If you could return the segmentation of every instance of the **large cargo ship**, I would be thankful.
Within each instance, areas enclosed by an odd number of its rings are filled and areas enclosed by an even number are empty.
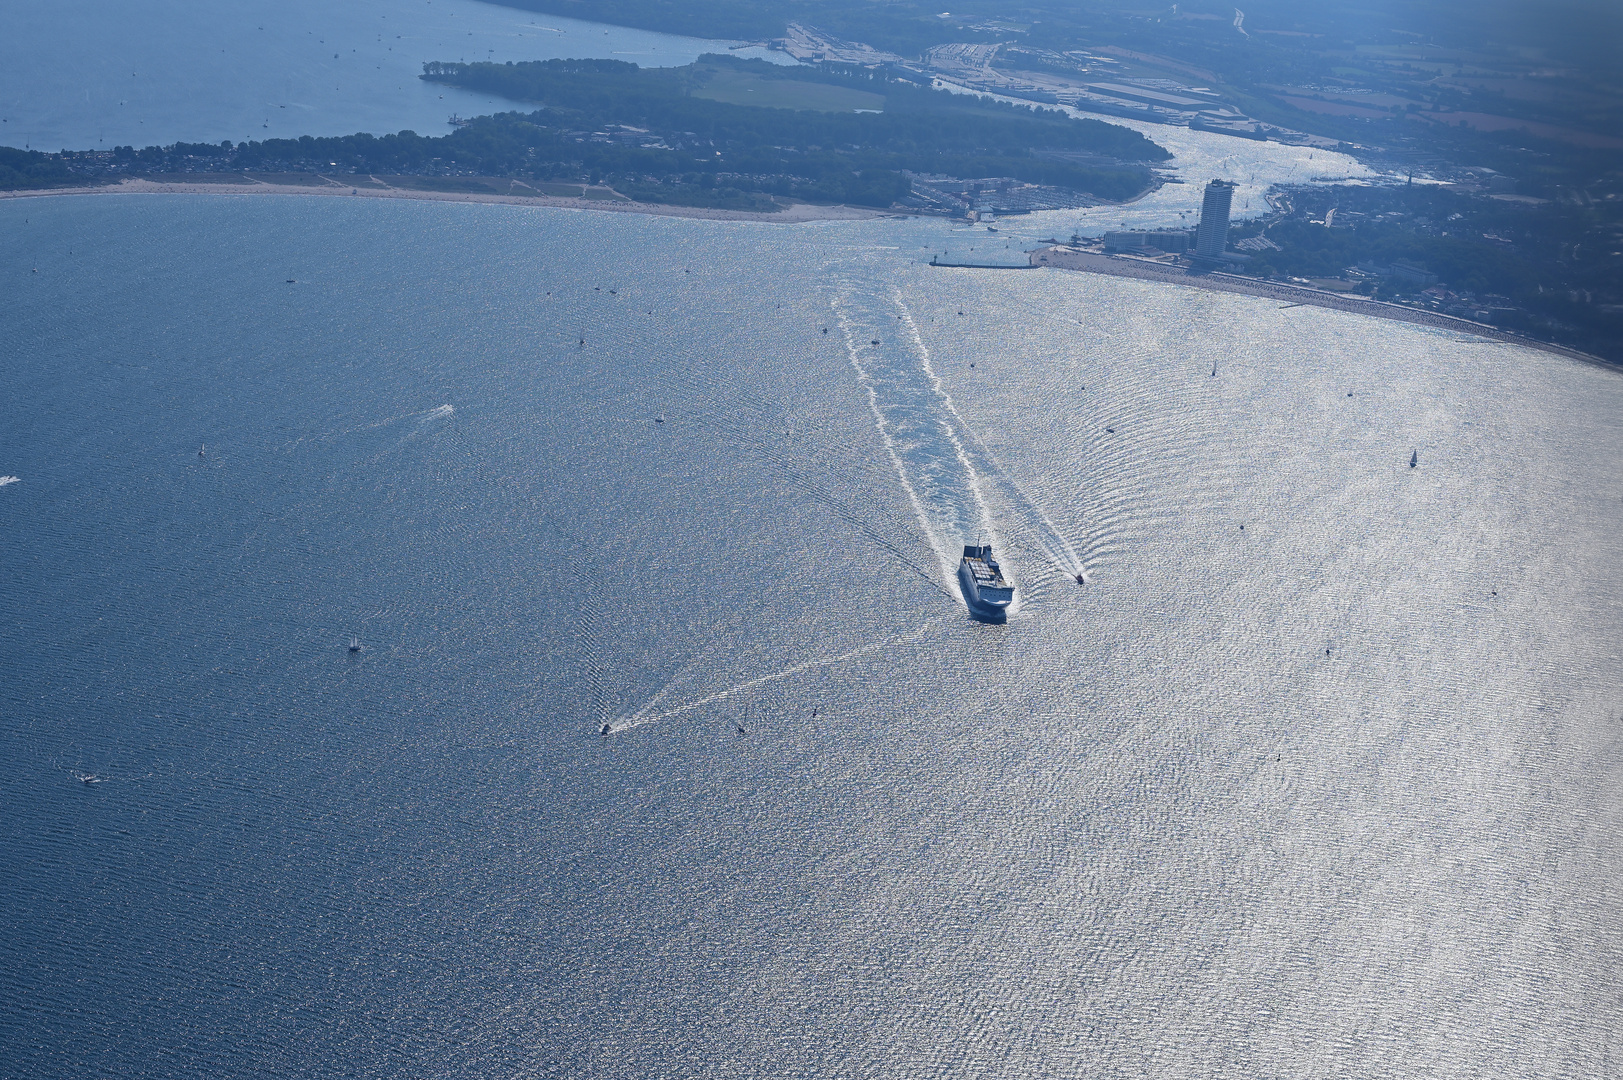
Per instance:
[[[957,573],[963,597],[970,613],[979,619],[991,622],[1002,622],[1006,620],[1007,609],[1013,602],[1015,590],[1012,585],[1003,575],[1001,568],[994,558],[990,545],[966,546]]]

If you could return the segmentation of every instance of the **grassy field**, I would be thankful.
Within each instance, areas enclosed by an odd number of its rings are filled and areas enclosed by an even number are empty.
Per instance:
[[[692,90],[692,96],[730,104],[824,112],[883,111],[885,100],[882,95],[847,87],[811,82],[780,79],[761,79],[748,72],[712,68],[705,71],[709,78]]]

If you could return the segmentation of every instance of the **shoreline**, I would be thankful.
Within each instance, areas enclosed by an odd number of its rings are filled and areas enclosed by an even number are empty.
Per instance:
[[[105,185],[0,191],[0,200],[90,195],[194,194],[209,195],[269,195],[395,199],[605,211],[704,220],[790,224],[818,221],[859,221],[912,216],[892,210],[796,203],[770,213],[635,202],[607,189],[598,197],[547,194],[532,188],[529,194],[483,191],[451,191],[395,186],[371,176],[360,183],[342,183],[318,174],[309,174],[311,182],[285,183],[233,176],[216,180],[167,181],[132,178]],[[944,269],[1057,269],[1152,281],[1276,300],[1291,306],[1315,306],[1463,333],[1486,340],[1532,348],[1615,371],[1623,371],[1623,364],[1554,343],[1538,340],[1462,318],[1336,292],[1212,271],[1194,272],[1185,267],[1126,256],[1102,254],[1057,244],[1027,251],[1027,265],[932,264]]]
[[[132,178],[109,184],[77,187],[0,191],[0,200],[85,195],[129,195],[152,194],[276,195],[417,200],[591,210],[710,220],[794,223],[817,221],[867,220],[904,216],[894,211],[838,205],[829,206],[795,203],[772,213],[634,202],[616,194],[595,198],[546,194],[535,190],[534,194],[506,193],[495,191],[454,191],[399,187],[369,178],[360,184],[342,183],[311,173],[319,183],[302,184],[282,183],[234,177],[228,180],[160,181]]]
[[[1185,267],[1122,256],[1105,255],[1060,245],[1037,248],[1027,253],[1030,268],[1049,268],[1168,283],[1215,291],[1279,300],[1290,306],[1315,306],[1463,333],[1501,343],[1517,345],[1549,352],[1616,372],[1623,371],[1623,364],[1554,343],[1538,340],[1470,320],[1406,306],[1304,286],[1260,280],[1216,271],[1192,272]]]

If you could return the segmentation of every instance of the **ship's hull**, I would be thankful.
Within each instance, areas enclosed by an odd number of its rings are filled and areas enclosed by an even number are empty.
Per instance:
[[[1009,600],[991,599],[984,597],[969,566],[961,561],[958,571],[958,579],[962,596],[971,615],[985,622],[1004,623],[1007,618],[1007,608],[1012,601],[1012,589]]]

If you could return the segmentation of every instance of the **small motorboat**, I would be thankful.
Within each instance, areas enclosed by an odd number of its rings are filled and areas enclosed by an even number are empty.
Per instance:
[[[666,420],[662,411],[655,419],[656,424],[663,424]]]
[[[203,444],[200,448],[198,452],[198,458],[206,458],[206,444]]]
[[[1078,585],[1086,585],[1085,575],[1080,572],[1075,575],[1075,580]]]
[[[607,737],[612,733],[612,729],[610,723],[604,722],[599,729],[599,735],[602,737]]]

